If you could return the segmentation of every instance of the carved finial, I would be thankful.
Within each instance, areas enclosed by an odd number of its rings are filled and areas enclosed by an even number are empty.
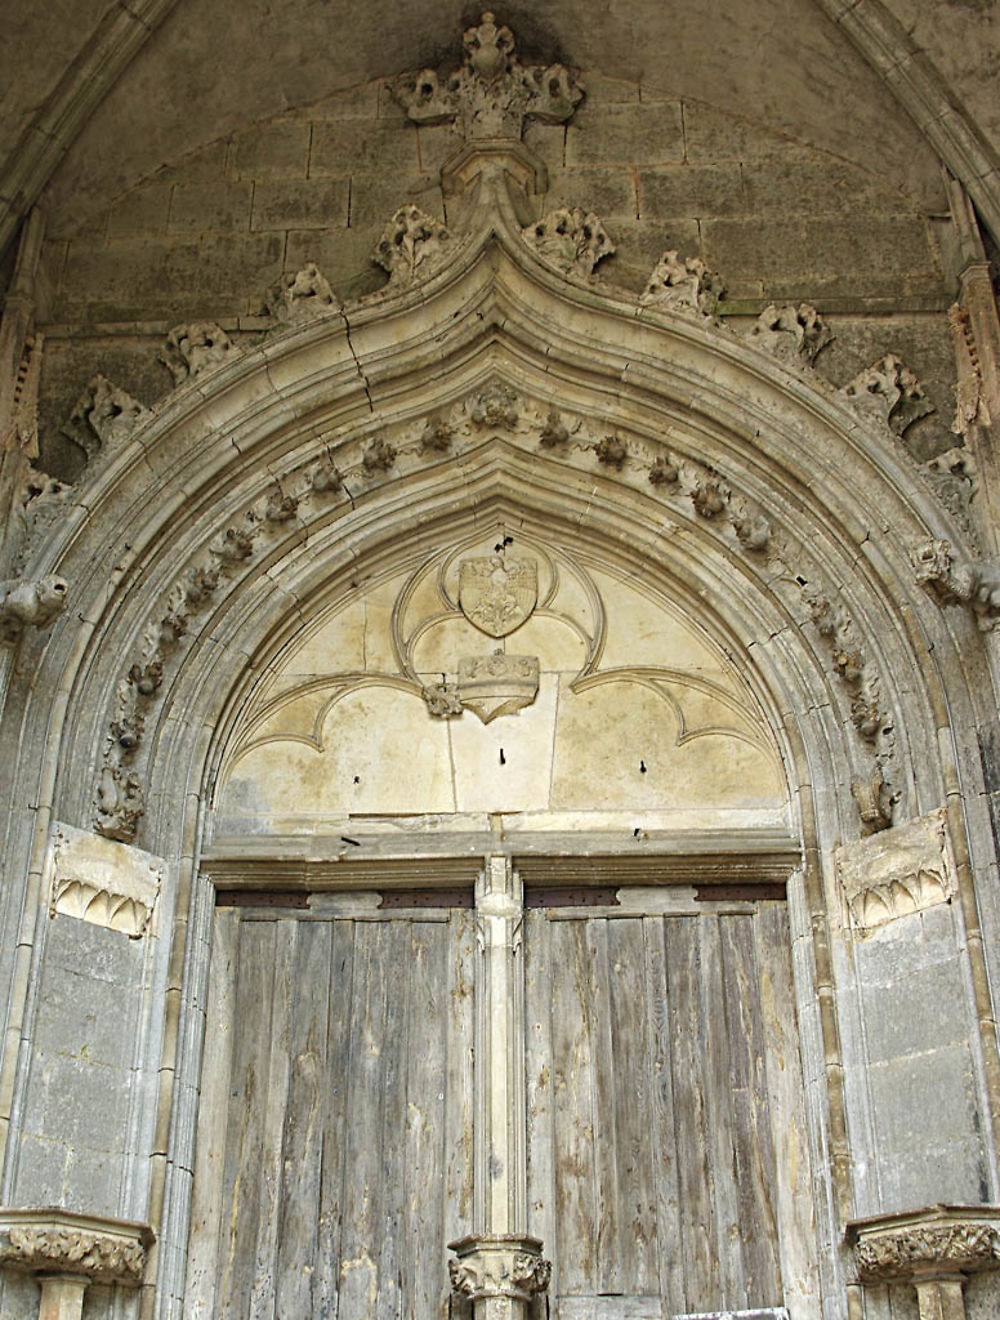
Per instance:
[[[314,262],[307,262],[304,267],[291,276],[285,276],[269,288],[265,300],[268,312],[276,324],[298,324],[338,309],[339,303],[328,281]]]
[[[77,400],[68,420],[61,429],[64,434],[83,449],[89,459],[93,459],[100,450],[117,448],[130,437],[134,430],[152,416],[151,412],[124,390],[114,384],[103,374],[99,373],[92,377]]]
[[[934,404],[928,399],[916,375],[895,354],[886,354],[857,376],[840,391],[862,416],[888,426],[900,438],[911,424],[934,410]]]
[[[569,71],[562,65],[524,67],[516,60],[514,35],[507,26],[498,26],[494,13],[485,11],[478,26],[467,29],[463,36],[464,64],[457,72],[443,81],[433,69],[404,75],[393,84],[394,95],[415,123],[455,122],[466,140],[521,139],[525,117],[533,117],[552,124],[568,121],[584,93]]]
[[[668,250],[662,256],[653,271],[639,300],[641,306],[669,307],[674,310],[707,317],[713,317],[725,286],[720,277],[707,269],[704,262],[697,258],[680,259],[677,250]]]
[[[170,332],[159,358],[170,371],[174,378],[175,385],[179,385],[189,378],[193,378],[239,355],[239,350],[229,339],[228,335],[216,323],[207,321],[196,321],[176,326]]]
[[[811,365],[819,354],[833,339],[832,333],[815,308],[803,302],[797,306],[790,304],[771,304],[762,311],[746,336],[748,341],[786,362],[805,361]]]
[[[47,627],[65,608],[67,596],[67,583],[59,577],[51,576],[36,580],[16,579],[0,582],[0,644],[13,645],[18,641],[27,626],[41,628]]]
[[[545,262],[565,275],[575,274],[589,277],[600,260],[614,253],[615,246],[597,214],[577,208],[559,208],[549,213],[540,220],[524,228],[522,232],[525,239]]]
[[[912,560],[918,582],[943,605],[954,604],[966,604],[975,613],[980,631],[991,631],[1000,619],[1000,567],[980,561],[960,560],[956,557],[951,543],[946,540],[935,539],[924,543],[913,553]]]
[[[399,208],[388,221],[370,259],[390,273],[390,285],[404,286],[425,278],[442,267],[451,254],[452,239],[444,223],[428,215],[415,205],[408,204]]]

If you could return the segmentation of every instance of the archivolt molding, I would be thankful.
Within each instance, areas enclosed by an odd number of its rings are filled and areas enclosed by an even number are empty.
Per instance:
[[[598,489],[611,510],[622,501],[650,507],[666,537],[655,553],[676,559],[675,541],[739,563],[738,576],[780,599],[795,628],[818,636],[812,647],[845,695],[845,723],[861,740],[849,757],[895,781],[896,723],[878,656],[892,616],[878,598],[921,600],[908,556],[930,534],[961,535],[927,496],[910,464],[806,365],[823,334],[810,308],[774,309],[759,333],[770,353],[716,325],[700,291],[714,288],[707,273],[667,253],[682,299],[640,299],[559,269],[525,237],[503,153],[470,158],[480,203],[448,262],[419,260],[422,245],[452,241],[408,207],[396,213],[388,246],[403,253],[407,277],[339,312],[320,297],[317,315],[274,331],[258,348],[239,355],[208,326],[176,327],[167,346],[180,384],[150,418],[138,417],[130,437],[111,447],[60,529],[37,552],[38,571],[75,561],[86,539],[105,537],[96,562],[116,564],[97,610],[123,640],[108,649],[123,657],[95,797],[97,828],[114,838],[131,839],[144,806],[143,749],[161,716],[165,674],[182,666],[194,638],[216,628],[234,590],[264,575],[285,593],[294,579],[277,568],[304,542],[334,544],[361,504],[381,503],[388,519],[415,486],[466,479],[490,447],[502,443],[532,455],[531,480],[539,463],[573,475],[576,488]],[[322,292],[321,272],[306,271],[302,287]],[[152,471],[148,491],[137,491],[134,472]],[[584,216],[581,231],[591,270],[585,231],[607,238]],[[803,489],[819,471],[827,478],[822,490]],[[883,526],[867,524],[874,503]]]

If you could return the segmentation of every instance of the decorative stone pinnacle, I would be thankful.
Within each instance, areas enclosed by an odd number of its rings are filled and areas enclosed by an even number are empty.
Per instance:
[[[525,118],[532,117],[552,124],[567,121],[584,94],[569,71],[562,65],[524,67],[516,60],[514,35],[508,26],[498,25],[493,11],[484,11],[479,25],[466,30],[463,37],[464,65],[443,82],[433,69],[402,75],[393,85],[394,94],[413,122],[426,124],[453,121],[466,140],[521,139]]]

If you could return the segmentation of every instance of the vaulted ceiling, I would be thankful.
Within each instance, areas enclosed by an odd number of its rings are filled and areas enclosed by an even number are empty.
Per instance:
[[[329,0],[131,0],[38,0],[16,8],[0,52],[0,247],[8,247],[25,212],[40,197],[57,228],[66,233],[144,177],[236,129],[365,81],[457,58],[461,30],[478,19],[480,7],[452,0],[414,0],[405,7],[374,0],[361,5]],[[963,180],[995,234],[1000,226],[1000,110],[996,96],[1000,33],[995,0],[623,0],[612,0],[604,13],[587,0],[519,1],[498,13],[515,30],[521,51],[536,58],[553,58],[602,77],[628,79],[686,99],[705,101],[867,167],[909,192],[928,213],[944,209],[939,160]],[[788,207],[808,206],[808,199],[789,196]]]

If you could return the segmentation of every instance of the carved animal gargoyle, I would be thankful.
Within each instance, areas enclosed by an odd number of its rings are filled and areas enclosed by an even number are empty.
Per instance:
[[[65,609],[68,588],[64,579],[54,576],[49,576],[36,580],[16,579],[0,582],[0,644],[13,645],[19,640],[26,627],[45,628]]]

